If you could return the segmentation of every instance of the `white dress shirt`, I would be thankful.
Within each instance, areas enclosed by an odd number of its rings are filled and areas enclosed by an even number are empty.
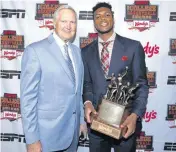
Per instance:
[[[107,47],[107,49],[109,53],[109,66],[110,64],[112,53],[113,48],[116,35],[115,32],[114,32],[110,38],[106,41],[103,41],[99,36],[98,39],[98,44],[99,56],[101,60],[101,54],[103,47],[104,46],[100,43],[110,41],[113,41],[111,42],[110,43]]]
[[[69,45],[68,46],[68,52],[72,62],[74,70],[74,74],[75,72],[75,62],[74,64],[72,53],[74,53],[72,49],[71,51],[70,44],[70,42],[65,43],[55,32],[54,30],[53,35],[53,36],[62,53],[64,58],[66,58],[64,47],[65,44]]]

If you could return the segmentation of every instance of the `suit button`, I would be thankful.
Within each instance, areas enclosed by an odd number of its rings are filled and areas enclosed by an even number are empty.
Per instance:
[[[73,114],[76,114],[76,112],[73,112]]]

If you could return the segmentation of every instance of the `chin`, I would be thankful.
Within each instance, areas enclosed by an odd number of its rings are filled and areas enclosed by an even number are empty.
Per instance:
[[[112,31],[112,28],[105,28],[107,29],[103,28],[105,29],[96,29],[97,31],[98,32],[102,34],[104,34],[108,33]]]
[[[99,33],[104,34],[109,33],[109,30],[101,30],[103,31],[99,31]]]

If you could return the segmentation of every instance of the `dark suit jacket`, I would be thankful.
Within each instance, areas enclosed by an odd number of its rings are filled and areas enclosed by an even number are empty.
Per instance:
[[[129,69],[126,77],[127,81],[128,81],[133,84],[139,83],[140,87],[136,90],[134,99],[129,109],[130,112],[134,112],[135,113],[142,118],[145,112],[146,108],[147,101],[148,95],[148,84],[146,75],[146,71],[145,56],[143,48],[140,42],[123,37],[117,34],[116,34],[110,64],[109,75],[110,77],[112,73],[115,73],[115,77],[116,76],[124,70],[127,65]],[[89,100],[91,101],[95,108],[97,108],[99,99],[103,95],[101,94],[106,94],[107,87],[109,82],[105,79],[100,60],[99,56],[98,47],[98,40],[96,40],[89,45],[82,49],[82,55],[84,66],[84,82],[83,97],[84,101]],[[123,56],[127,56],[127,60],[122,60]]]

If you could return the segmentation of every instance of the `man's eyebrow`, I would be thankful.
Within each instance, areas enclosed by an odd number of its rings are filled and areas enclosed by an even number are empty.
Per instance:
[[[102,11],[102,12],[107,13],[112,13],[109,11]],[[95,15],[101,15],[101,12],[98,12],[100,13],[95,13]]]

